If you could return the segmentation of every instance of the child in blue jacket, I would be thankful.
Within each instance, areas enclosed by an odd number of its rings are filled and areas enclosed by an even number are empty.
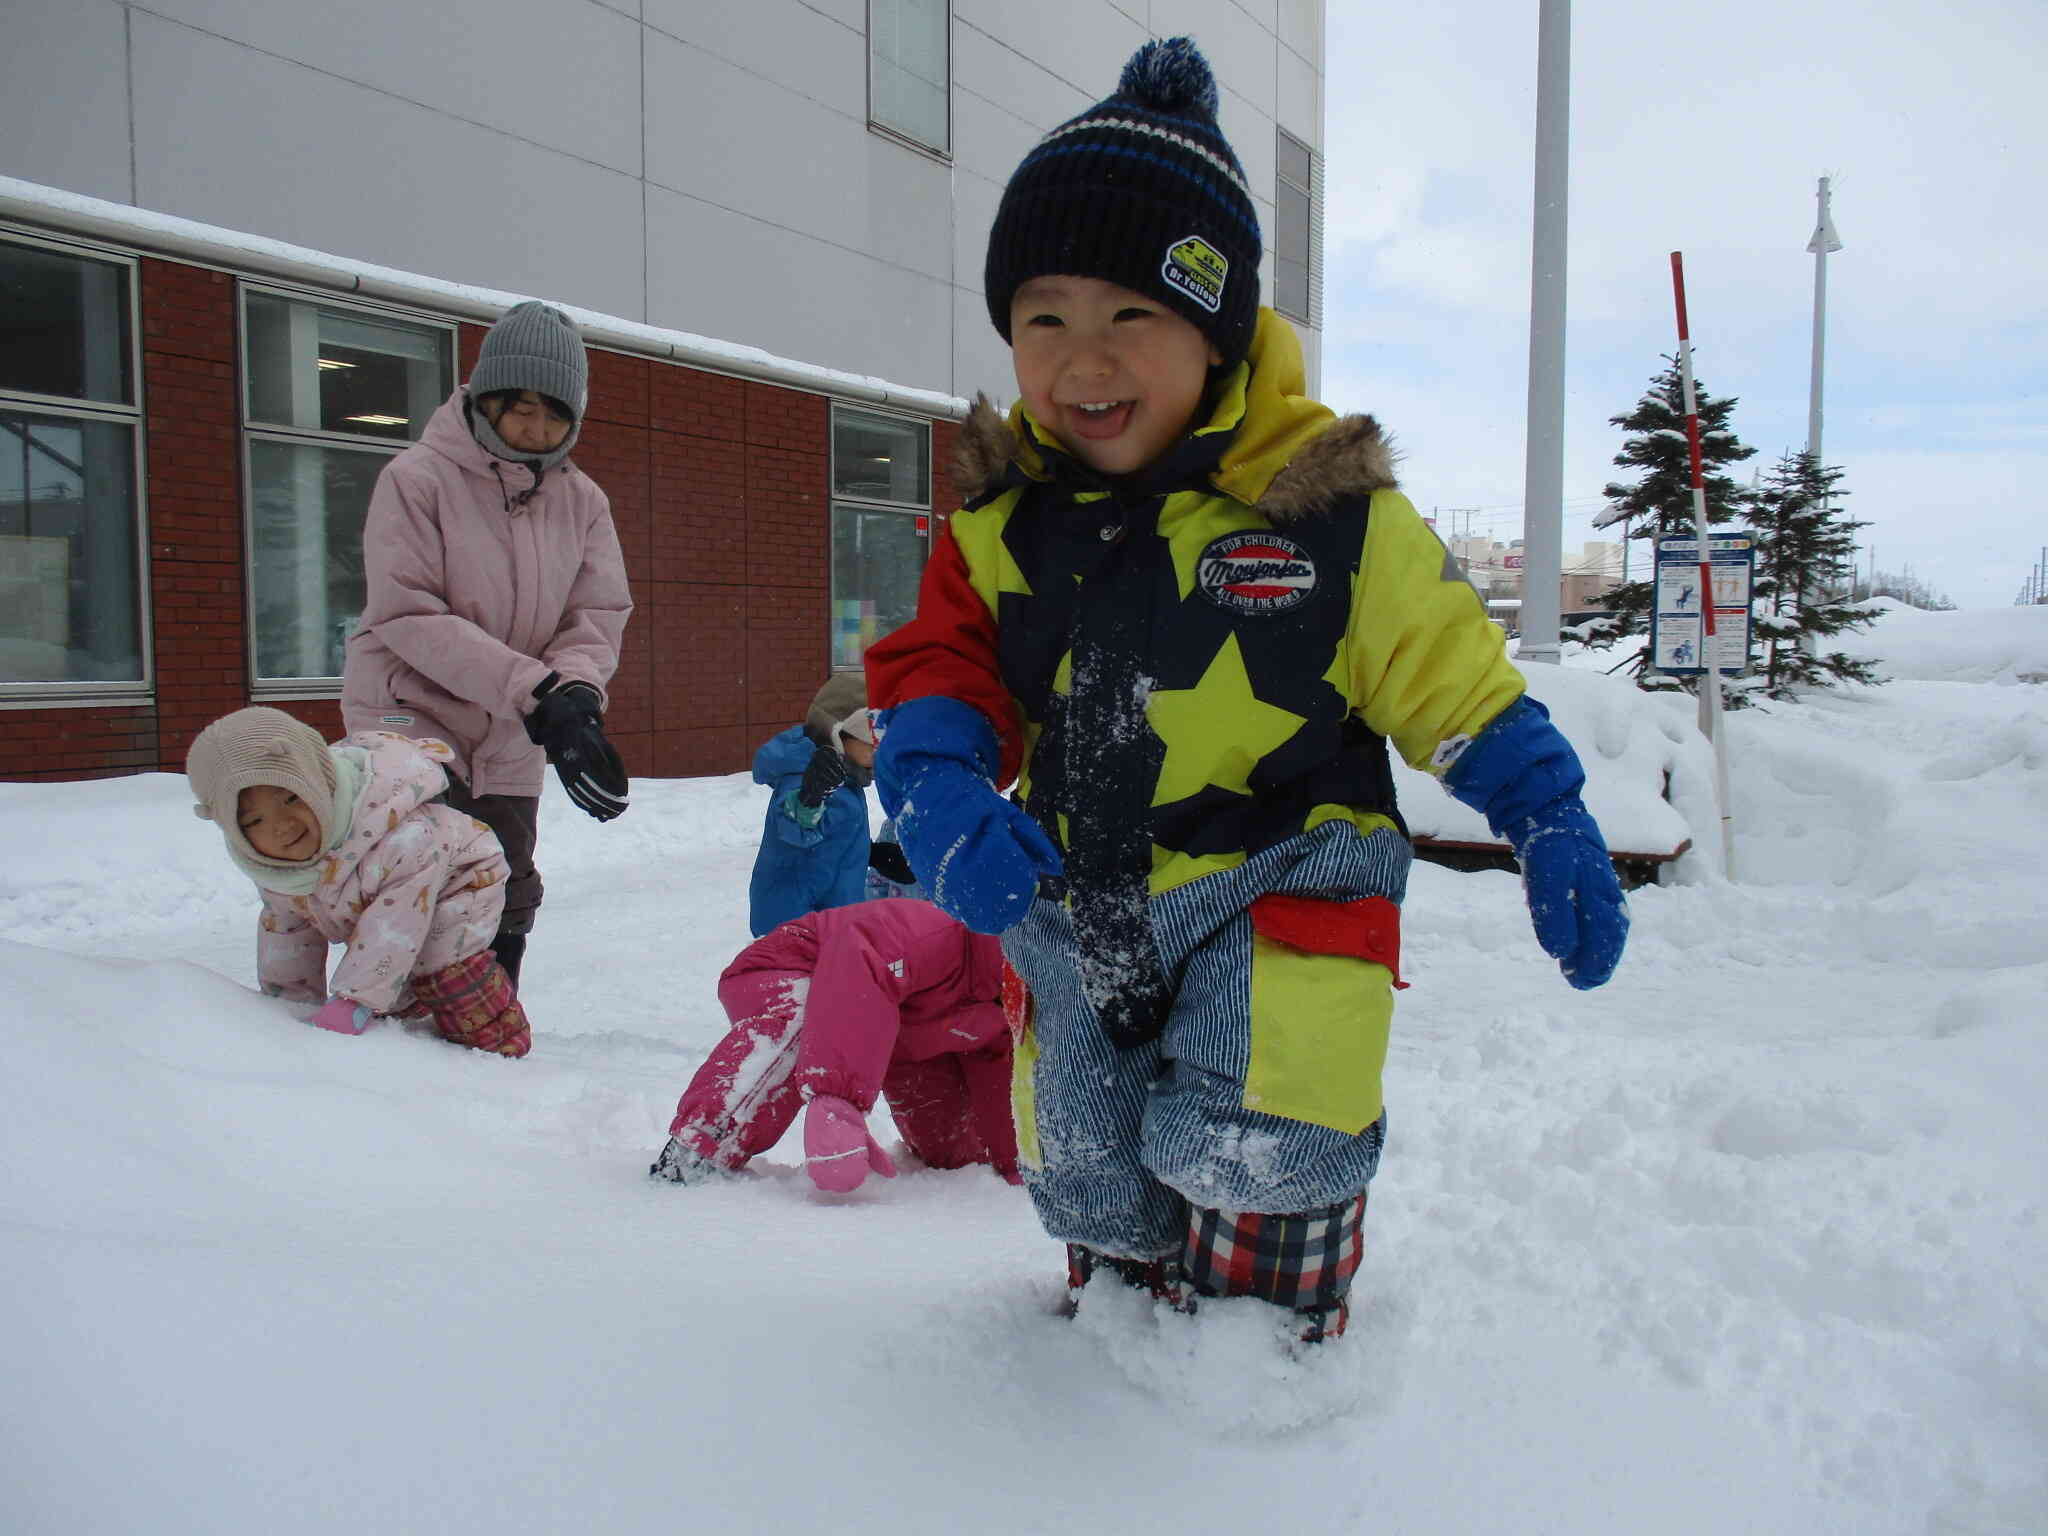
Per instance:
[[[750,929],[756,939],[796,916],[865,900],[870,841],[865,785],[871,781],[874,736],[865,705],[865,680],[859,673],[836,673],[815,695],[804,723],[778,733],[757,750],[752,777],[772,791],[750,885]]]

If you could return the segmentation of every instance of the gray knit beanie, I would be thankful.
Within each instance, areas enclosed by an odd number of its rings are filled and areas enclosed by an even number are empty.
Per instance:
[[[468,382],[472,400],[494,392],[532,390],[566,405],[575,423],[581,424],[587,407],[588,365],[584,343],[572,322],[560,311],[535,299],[514,306],[495,323],[482,341],[479,357]]]
[[[297,864],[260,855],[248,842],[238,826],[238,800],[242,789],[266,785],[291,790],[314,811],[321,828],[323,848],[333,843],[336,831],[338,770],[326,742],[316,729],[275,708],[255,707],[238,710],[208,725],[193,742],[186,760],[186,773],[195,798],[194,813],[219,825],[233,858],[251,868],[294,869]]]

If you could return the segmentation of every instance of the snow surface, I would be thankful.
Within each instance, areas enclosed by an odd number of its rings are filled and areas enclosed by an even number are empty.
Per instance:
[[[1740,885],[1689,854],[1668,884],[1634,892],[1631,951],[1606,989],[1574,994],[1535,947],[1513,876],[1415,868],[1389,1077],[1390,1125],[1349,1338],[1297,1361],[1277,1349],[1260,1303],[1160,1318],[1136,1295],[1093,1290],[1072,1323],[1053,1316],[1061,1259],[1020,1194],[985,1172],[915,1170],[841,1198],[813,1193],[786,1144],[736,1183],[681,1189],[645,1177],[679,1091],[724,1027],[712,980],[742,943],[759,792],[742,776],[638,783],[630,816],[601,828],[550,790],[540,848],[550,891],[526,970],[535,1051],[511,1063],[381,1025],[359,1039],[316,1032],[252,990],[256,901],[173,775],[0,788],[0,1528],[13,1536],[207,1532],[1012,1533],[1260,1528],[1371,1533],[2037,1533],[2048,1529],[2048,1194],[2043,847],[2048,845],[2048,688],[2001,681],[2027,652],[2007,613],[1894,614],[1873,632],[1895,684],[1729,716]],[[1612,657],[1578,656],[1542,692],[1600,726],[1607,695],[1578,696]],[[1663,743],[1666,701],[1643,698],[1627,742]]]

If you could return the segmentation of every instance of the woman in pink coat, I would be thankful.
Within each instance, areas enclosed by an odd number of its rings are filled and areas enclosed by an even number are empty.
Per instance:
[[[442,765],[453,756],[445,744],[376,732],[355,734],[330,748],[315,729],[274,708],[236,710],[202,730],[188,753],[187,772],[198,815],[219,825],[230,856],[259,888],[258,977],[264,993],[318,1005],[307,1021],[327,1030],[358,1035],[376,1016],[425,1008],[443,1038],[517,1058],[530,1049],[529,1022],[489,944],[503,909],[507,867],[494,833],[475,818],[437,802],[448,780]],[[333,942],[347,947],[330,977],[326,953]]]
[[[494,950],[514,984],[543,891],[533,858],[544,767],[553,763],[573,802],[602,822],[627,808],[628,777],[602,729],[606,685],[616,668],[631,603],[621,551],[604,492],[568,460],[587,405],[587,360],[580,335],[560,311],[530,301],[508,311],[487,334],[469,381],[435,412],[419,441],[386,464],[373,490],[363,535],[367,596],[359,627],[348,641],[342,703],[346,728],[437,738],[454,748],[448,803],[489,824],[503,843],[511,874]]]
[[[928,1167],[953,1168],[986,1162],[1012,1184],[1019,1181],[1010,1095],[1012,1040],[1001,1001],[1004,969],[999,940],[973,932],[925,902],[889,898],[809,913],[781,925],[745,948],[720,977],[718,995],[733,1025],[682,1094],[666,1146],[649,1173],[686,1185],[737,1169],[776,1144],[805,1105],[805,1169],[818,1188],[839,1193],[858,1187],[870,1171],[893,1178],[894,1165],[865,1127],[877,1096],[885,1097],[904,1142]]]

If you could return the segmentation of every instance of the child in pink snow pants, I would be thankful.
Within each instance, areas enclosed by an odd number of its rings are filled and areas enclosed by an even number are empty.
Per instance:
[[[1003,962],[999,941],[973,932],[925,902],[889,898],[804,914],[752,942],[722,973],[717,991],[733,1027],[690,1081],[670,1127],[670,1140],[649,1173],[681,1184],[697,1183],[735,1169],[777,1144],[805,1105],[805,1168],[818,1188],[838,1193],[857,1188],[870,1172],[893,1178],[894,1164],[865,1128],[877,1096],[886,1098],[905,1145],[928,1167],[948,1169],[986,1162],[1012,1184],[1019,1181],[1009,1096],[1013,1043],[1002,1004]]]

